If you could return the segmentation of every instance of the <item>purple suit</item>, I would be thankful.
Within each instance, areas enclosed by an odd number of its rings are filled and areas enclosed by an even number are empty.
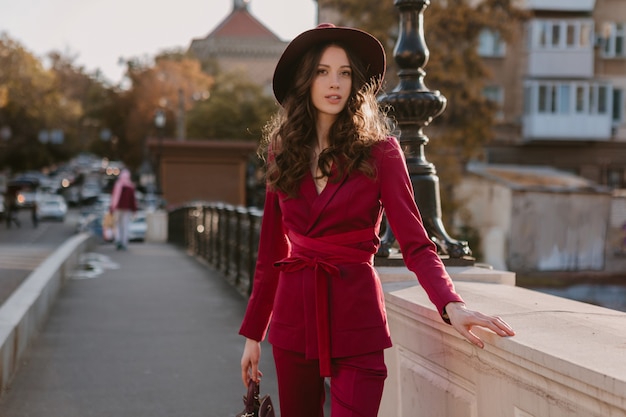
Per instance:
[[[267,191],[265,203],[253,290],[240,331],[241,335],[259,341],[263,339],[271,320],[269,342],[279,348],[304,353],[309,358],[319,358],[321,375],[328,376],[330,358],[348,357],[378,351],[391,346],[381,284],[373,264],[373,257],[380,243],[379,236],[383,208],[402,250],[404,260],[408,268],[415,273],[420,283],[439,312],[450,302],[462,301],[424,229],[414,198],[403,153],[395,137],[374,145],[371,158],[378,175],[372,180],[360,172],[355,172],[338,182],[329,181],[323,191],[318,195],[312,175],[308,174],[301,183],[299,198],[288,198],[280,192]]]

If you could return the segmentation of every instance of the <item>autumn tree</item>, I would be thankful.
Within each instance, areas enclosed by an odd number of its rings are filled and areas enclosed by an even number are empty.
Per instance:
[[[72,137],[72,131],[81,115],[82,109],[80,103],[64,95],[58,87],[56,75],[52,70],[44,68],[40,60],[28,51],[19,43],[13,40],[6,34],[1,34],[0,40],[0,128],[3,132],[2,145],[4,149],[0,158],[0,166],[9,168],[14,171],[37,169],[55,162],[62,156],[61,150]],[[63,132],[63,143],[50,143],[50,131],[55,131],[56,140],[60,138],[59,132]]]
[[[190,111],[188,120],[189,134],[191,138],[199,138],[249,140],[258,141],[261,137],[262,128],[277,109],[275,102],[271,96],[264,92],[262,87],[250,81],[243,73],[236,71],[216,74],[215,84],[210,91],[210,98],[200,103]]]
[[[126,92],[122,93],[120,108],[124,108],[126,112],[125,129],[124,135],[120,140],[121,157],[131,168],[137,168],[146,154],[146,138],[155,137],[159,134],[154,124],[154,118],[156,110],[163,110],[166,117],[166,122],[163,134],[170,138],[177,136],[177,124],[185,119],[180,116],[189,112],[198,101],[204,99],[213,84],[213,77],[203,73],[199,62],[180,53],[169,51],[156,57],[154,63],[141,61],[136,59],[127,62],[128,67],[127,74],[131,86]]]
[[[116,89],[109,86],[98,71],[91,73],[87,72],[84,68],[76,63],[76,56],[61,53],[53,50],[48,55],[52,71],[56,78],[56,87],[63,95],[67,99],[80,104],[81,111],[70,136],[73,138],[72,144],[65,147],[66,153],[66,159],[81,151],[89,151],[102,156],[113,157],[106,142],[114,136],[113,132],[120,132],[120,125],[119,120],[112,116],[113,110],[118,104],[117,93]]]

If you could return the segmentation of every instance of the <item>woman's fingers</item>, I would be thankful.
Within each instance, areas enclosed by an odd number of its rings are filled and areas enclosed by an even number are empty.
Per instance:
[[[501,336],[514,336],[515,332],[510,325],[503,320],[499,317],[498,318],[497,316],[492,318],[494,327],[490,327],[491,329]]]
[[[497,334],[504,337],[516,335],[512,327],[498,316],[487,316],[481,313],[476,313],[481,317],[473,322],[470,322],[470,325],[475,325],[487,328],[493,331]]]
[[[243,384],[247,387],[250,380],[253,380],[258,383],[260,382],[260,378],[263,376],[262,371],[258,370],[258,366],[256,366],[251,363],[250,362],[249,366],[244,366],[242,363],[242,373],[241,375]]]
[[[247,367],[245,370],[242,366],[242,373],[241,375],[242,381],[245,387],[249,386],[248,385],[248,372]]]
[[[507,337],[516,335],[514,331],[509,324],[497,316],[489,316],[479,312],[466,309],[464,305],[460,304],[450,303],[446,308],[453,326],[457,331],[469,341],[480,348],[484,347],[483,341],[470,330],[475,326],[483,327],[491,330],[498,335],[502,337]]]
[[[260,343],[251,339],[247,339],[241,361],[242,380],[246,388],[250,379],[251,379],[258,383],[263,373],[259,371],[258,366],[260,359]]]

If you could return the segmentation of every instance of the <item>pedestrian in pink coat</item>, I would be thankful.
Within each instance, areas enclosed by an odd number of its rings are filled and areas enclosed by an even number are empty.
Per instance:
[[[114,216],[115,222],[115,243],[118,250],[126,250],[128,246],[129,236],[129,228],[132,217],[137,210],[137,203],[135,195],[135,187],[131,179],[130,173],[127,169],[123,169],[120,174],[113,188],[111,197],[110,210]]]

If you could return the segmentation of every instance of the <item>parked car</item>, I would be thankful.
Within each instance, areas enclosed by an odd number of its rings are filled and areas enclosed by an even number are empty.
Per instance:
[[[144,241],[145,239],[147,228],[147,216],[145,211],[137,211],[134,215],[129,227],[129,241]]]
[[[7,183],[7,191],[13,191],[16,198],[16,203],[18,208],[31,208],[35,206],[40,196],[40,193],[38,189],[40,185],[40,180],[35,174],[29,173],[17,176]]]
[[[64,221],[68,211],[68,207],[63,197],[58,195],[45,195],[44,197],[40,198],[37,204],[37,215],[40,220],[47,220],[47,219],[60,221]]]
[[[90,181],[85,182],[82,186],[80,190],[80,198],[81,204],[90,204],[96,201],[101,192],[101,186],[93,179],[88,180]]]

